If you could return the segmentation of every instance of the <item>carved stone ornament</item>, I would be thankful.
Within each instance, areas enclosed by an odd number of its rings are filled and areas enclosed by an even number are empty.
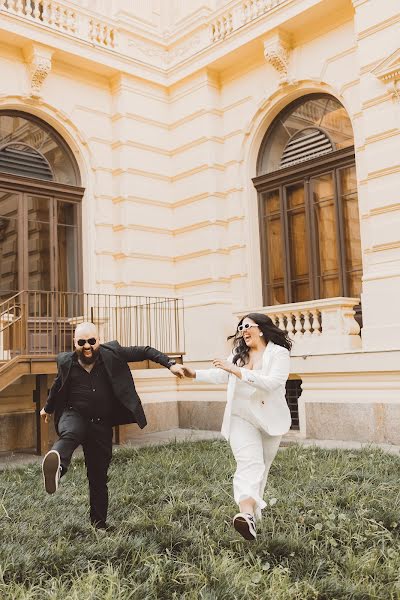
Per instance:
[[[33,97],[40,97],[43,84],[51,70],[52,63],[51,59],[53,53],[50,49],[34,44],[24,48],[25,59],[28,64],[31,84],[30,95]]]
[[[42,57],[37,57],[31,64],[30,68],[31,74],[31,96],[40,96],[42,86],[49,73],[51,69],[51,59]]]
[[[390,92],[397,101],[400,101],[400,48],[399,48],[387,58],[376,66],[372,71],[372,72],[377,78],[385,84]]]
[[[281,30],[273,35],[268,39],[264,41],[264,58],[275,68],[279,75],[279,81],[280,85],[288,83],[288,66],[291,46],[290,41],[290,37]]]

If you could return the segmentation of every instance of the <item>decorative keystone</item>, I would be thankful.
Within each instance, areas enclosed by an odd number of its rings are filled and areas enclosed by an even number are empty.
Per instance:
[[[31,85],[30,95],[33,97],[40,97],[43,84],[51,70],[53,50],[41,45],[32,44],[25,48],[24,49],[24,53],[25,59],[28,65],[30,75]]]
[[[281,30],[275,32],[268,38],[264,40],[264,55],[266,60],[275,68],[279,75],[279,81],[280,85],[288,84],[288,65],[291,47],[291,42],[290,35]]]

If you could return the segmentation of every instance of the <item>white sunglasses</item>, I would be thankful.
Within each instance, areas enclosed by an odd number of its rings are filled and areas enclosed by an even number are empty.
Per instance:
[[[255,324],[251,324],[247,323],[245,324],[240,324],[237,329],[241,332],[244,330],[248,329],[252,327],[259,327],[259,325]]]

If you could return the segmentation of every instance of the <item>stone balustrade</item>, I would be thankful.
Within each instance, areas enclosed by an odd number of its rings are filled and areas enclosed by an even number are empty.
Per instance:
[[[210,24],[210,39],[212,43],[222,40],[235,30],[259,17],[263,15],[284,2],[284,0],[242,0],[225,12],[221,12]]]
[[[81,10],[79,11],[61,0],[56,1],[52,0],[0,0],[0,10],[5,11],[16,16],[28,19],[32,21],[51,28],[61,32],[70,34],[86,40],[94,44],[111,49],[115,49],[117,45],[117,32],[115,27],[109,23],[100,20],[92,16],[86,11]]]
[[[188,50],[194,52],[212,45],[224,39],[235,31],[284,3],[287,0],[238,0],[234,3],[229,3],[229,9],[221,8],[210,15],[210,21],[194,27],[192,33],[192,40],[186,36],[182,46],[178,43],[174,51],[169,51],[166,44],[154,46],[151,39],[136,40],[129,31],[130,27],[126,23],[104,16],[100,20],[95,12],[95,3],[86,2],[80,6],[64,0],[0,0],[0,11],[43,25],[57,31],[78,37],[100,47],[116,50],[123,54],[130,55],[130,48],[135,48],[147,55],[155,55],[170,67],[171,56],[181,59],[186,58]],[[121,43],[117,43],[117,37]]]
[[[251,312],[256,312],[267,314],[280,329],[287,332],[293,343],[292,352],[293,356],[347,352],[361,348],[360,328],[355,318],[354,306],[359,305],[359,299],[339,297],[292,304],[277,305],[242,311],[235,313],[238,318]]]

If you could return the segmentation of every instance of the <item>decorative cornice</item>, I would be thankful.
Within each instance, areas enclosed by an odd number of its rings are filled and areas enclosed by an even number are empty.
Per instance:
[[[375,76],[386,85],[391,94],[400,100],[400,92],[399,88],[400,76],[400,48],[376,66],[372,71]]]
[[[264,55],[266,60],[275,68],[279,75],[279,81],[280,85],[288,84],[288,67],[291,45],[290,35],[282,30],[278,30],[266,39],[264,41]]]
[[[53,50],[48,48],[48,47],[37,44],[30,44],[23,49],[25,59],[28,65],[30,77],[30,95],[34,98],[40,98],[42,86],[51,70],[52,64],[51,58],[53,54]]]

